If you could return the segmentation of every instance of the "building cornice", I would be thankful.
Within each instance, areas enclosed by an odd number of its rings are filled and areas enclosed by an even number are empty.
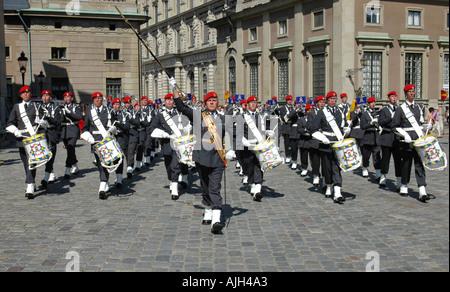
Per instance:
[[[30,8],[28,9],[24,9],[13,12],[12,11],[8,12],[9,15],[21,13],[24,17],[50,17],[67,18],[90,19],[115,20],[123,20],[119,13],[114,11],[94,10],[84,10],[76,11],[76,13],[68,13],[66,9],[46,8]],[[135,13],[131,13],[123,12],[124,16],[131,21],[136,21],[144,23],[148,21],[149,16],[141,14]]]

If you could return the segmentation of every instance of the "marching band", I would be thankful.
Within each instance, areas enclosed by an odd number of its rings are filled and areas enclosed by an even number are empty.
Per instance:
[[[159,150],[163,157],[172,201],[180,198],[179,189],[189,187],[188,171],[197,171],[202,191],[202,202],[205,207],[201,224],[211,225],[211,232],[215,234],[222,230],[222,198],[221,189],[228,161],[236,159],[236,166],[244,178],[243,183],[250,186],[250,193],[254,201],[261,202],[264,197],[264,173],[285,163],[295,170],[300,162],[300,177],[307,176],[310,164],[314,187],[318,187],[322,176],[325,197],[339,204],[344,203],[342,172],[354,171],[361,166],[362,177],[368,177],[371,156],[376,174],[375,178],[380,187],[385,187],[389,169],[389,163],[392,155],[398,194],[407,197],[413,161],[419,192],[419,201],[426,202],[431,198],[426,191],[426,169],[439,170],[443,168],[431,168],[447,160],[440,148],[438,141],[428,134],[430,127],[424,120],[424,106],[414,101],[415,87],[411,84],[404,88],[406,101],[399,107],[397,91],[387,93],[388,105],[377,111],[375,97],[367,98],[367,106],[347,104],[347,94],[341,94],[341,104],[337,104],[337,92],[331,91],[325,96],[319,96],[307,104],[295,104],[292,95],[287,96],[285,105],[273,105],[266,111],[258,110],[258,97],[252,96],[228,107],[226,112],[219,111],[219,96],[212,91],[203,98],[203,107],[196,101],[182,100],[187,96],[179,90],[175,78],[169,78],[169,85],[173,92],[167,94],[164,98],[164,105],[156,106],[145,95],[133,107],[131,97],[115,98],[109,105],[101,92],[92,93],[92,103],[87,109],[83,118],[81,106],[73,102],[73,93],[67,92],[63,95],[64,103],[60,105],[50,103],[51,92],[46,90],[41,93],[42,103],[31,102],[31,89],[27,86],[22,87],[19,92],[22,101],[14,106],[7,123],[6,130],[14,135],[25,172],[26,198],[33,199],[36,188],[35,180],[37,167],[45,165],[44,177],[41,182],[42,189],[57,179],[53,168],[58,144],[61,139],[67,152],[64,177],[68,179],[79,172],[78,162],[75,150],[77,140],[81,138],[90,144],[99,173],[99,182],[98,198],[105,200],[110,192],[109,177],[112,172],[116,175],[115,187],[120,189],[123,183],[123,165],[127,166],[127,179],[153,161]],[[280,154],[279,131],[284,139],[284,158]],[[81,132],[78,122],[83,119],[84,123]]]

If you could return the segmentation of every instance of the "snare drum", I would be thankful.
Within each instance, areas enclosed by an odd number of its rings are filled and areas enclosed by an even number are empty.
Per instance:
[[[261,168],[263,172],[276,167],[279,165],[284,164],[284,160],[279,153],[278,149],[276,146],[275,141],[271,140],[268,140],[255,146],[253,150],[255,151],[261,164]]]
[[[28,158],[29,168],[31,170],[35,169],[40,166],[44,165],[51,159],[52,155],[51,151],[44,133],[38,134],[29,138],[23,139],[24,147]]]
[[[432,135],[429,135],[424,137],[420,138],[414,142],[414,146],[422,161],[425,167],[430,170],[434,170],[439,171],[445,169],[447,165],[447,161],[446,156],[444,152],[440,146],[436,136]]]
[[[178,138],[173,141],[174,148],[172,148],[176,151],[178,158],[179,162],[187,165],[192,167],[196,166],[192,158],[194,147],[196,140],[195,135],[186,135],[188,136],[183,136]]]
[[[356,169],[360,167],[362,162],[361,153],[359,148],[354,138],[348,138],[341,141],[339,141],[333,144],[332,146],[340,167],[344,172],[351,171]]]
[[[123,154],[119,145],[117,141],[114,137],[108,137],[104,139],[104,140],[93,145],[93,148],[100,160],[101,165],[105,168],[111,173],[115,171],[122,161],[123,157]]]

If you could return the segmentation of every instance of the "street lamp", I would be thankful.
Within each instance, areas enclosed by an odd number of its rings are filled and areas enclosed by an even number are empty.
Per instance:
[[[22,51],[19,58],[18,59],[20,73],[22,74],[22,86],[26,85],[25,84],[25,77],[26,69],[28,61],[28,59],[29,58],[25,57],[25,53]]]
[[[355,85],[353,80],[353,76],[358,72],[364,69],[365,67],[370,65],[370,60],[364,57],[360,60],[361,67],[357,68],[350,69],[346,70],[346,77],[349,78],[350,81],[353,86],[355,94],[355,96],[360,96],[362,93],[362,87],[360,87],[357,89],[356,90]]]
[[[40,87],[40,92],[44,91],[43,90],[43,83],[46,76],[43,73],[43,71],[40,71],[40,73],[37,77],[37,82],[39,83]]]

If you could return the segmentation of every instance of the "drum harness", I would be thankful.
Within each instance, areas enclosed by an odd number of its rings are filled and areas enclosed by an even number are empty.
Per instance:
[[[25,104],[24,102],[19,104],[19,112],[22,120],[26,128],[26,130],[21,130],[22,135],[23,134],[28,132],[31,138],[34,134],[35,136],[40,125],[38,124],[37,128],[35,130],[33,127],[25,110]],[[37,113],[38,111],[35,104],[32,104],[35,106],[36,112]],[[37,115],[36,118],[37,119],[38,119]]]
[[[323,109],[323,110],[326,120],[332,129],[333,133],[327,132],[321,132],[325,135],[329,136],[333,136],[337,137],[338,141],[342,141],[344,137],[341,132],[338,126],[334,117],[328,110],[325,106]]]
[[[108,137],[108,133],[105,128],[101,122],[100,118],[98,116],[97,111],[95,107],[92,107],[91,112],[92,118],[94,123],[97,128],[98,131],[93,131],[93,134],[101,134],[103,138],[104,139]],[[111,116],[109,111],[107,111],[108,113],[108,127],[111,127]]]
[[[406,132],[411,131],[415,131],[419,138],[423,137],[423,133],[414,115],[411,111],[409,107],[406,103],[406,102],[402,104],[401,107],[405,115],[405,116],[409,122],[411,124],[412,128],[403,128]]]

